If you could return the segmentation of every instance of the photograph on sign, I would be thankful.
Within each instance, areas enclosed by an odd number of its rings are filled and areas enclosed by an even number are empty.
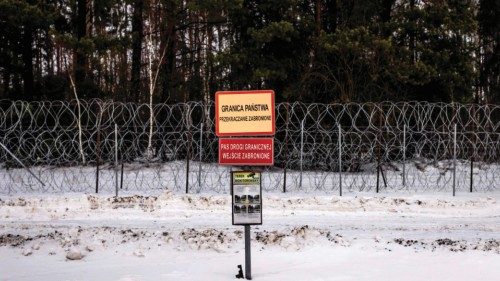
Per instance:
[[[261,174],[257,172],[232,172],[231,183],[232,193],[233,197],[232,202],[233,225],[251,225],[262,224],[262,204],[261,181]]]
[[[275,114],[274,91],[270,90],[262,90],[258,91],[220,91],[215,94],[216,117],[216,136],[251,136],[274,135],[275,131]]]
[[[274,162],[274,138],[219,138],[219,164],[222,165],[249,166],[273,166]]]

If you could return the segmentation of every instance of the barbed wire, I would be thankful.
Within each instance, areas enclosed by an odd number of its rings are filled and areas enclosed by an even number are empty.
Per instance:
[[[500,105],[412,102],[306,104],[296,102],[276,104],[275,167],[264,168],[263,186],[266,191],[339,191],[340,186],[349,191],[402,190],[421,191],[451,191],[454,171],[457,191],[489,191],[497,189],[500,184]],[[122,189],[142,191],[165,189],[193,192],[207,191],[228,192],[230,168],[217,165],[218,140],[215,134],[214,103],[192,102],[173,104],[154,104],[152,123],[149,104],[126,103],[98,100],[80,101],[81,111],[79,116],[77,101],[31,102],[0,100],[0,141],[25,165],[46,184],[42,185],[5,150],[0,148],[0,193],[21,192],[96,192],[96,185],[100,193],[113,191],[117,181]],[[118,168],[115,164],[115,148],[118,152]],[[118,137],[115,142],[115,123]],[[80,145],[79,133],[83,137]],[[455,125],[457,129],[455,142]]]

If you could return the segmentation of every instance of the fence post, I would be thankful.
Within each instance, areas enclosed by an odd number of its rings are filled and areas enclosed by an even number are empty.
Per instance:
[[[11,193],[11,184],[7,184],[8,188],[8,194],[10,197]],[[5,160],[7,163],[7,156]]]
[[[100,170],[99,172],[100,164],[100,134],[101,114],[101,106],[102,106],[99,102],[99,108],[97,116],[97,123],[96,130],[97,128],[96,134],[97,132],[96,141],[96,174],[95,191],[96,195],[98,193],[99,185],[99,178]]]
[[[100,164],[100,129],[98,125],[97,131],[96,150],[96,177],[95,188],[95,192],[97,195],[99,188],[99,178],[100,170],[99,172]]]
[[[457,134],[457,126],[455,122],[454,127],[454,131],[453,150],[453,196],[455,196],[456,190],[456,153],[457,148],[456,144]]]
[[[290,103],[286,102],[286,115],[285,134],[284,147],[285,157],[286,157],[284,161],[285,161],[284,165],[283,180],[283,193],[286,193],[286,184],[287,170],[287,166],[289,161],[288,144],[289,121],[289,104]]]
[[[379,185],[380,179],[379,181],[380,176],[381,160],[381,150],[379,142],[381,137],[381,133],[382,116],[380,111],[378,115],[379,117],[378,131],[376,135],[377,151],[377,155],[376,180],[376,193],[379,193]]]
[[[476,125],[475,121],[472,125],[472,132],[470,133],[474,134],[474,140],[471,151],[470,170],[470,193],[474,192],[473,191],[473,164],[475,156],[476,146],[477,148],[477,140]],[[473,111],[472,115],[473,115],[472,119],[475,119],[476,117],[476,107],[477,106],[473,105]],[[476,105],[477,103],[477,96],[476,98]]]
[[[199,155],[200,153],[199,159],[198,180],[199,190],[201,190],[201,182],[202,164],[203,146],[202,147],[203,133],[203,120],[200,124],[200,130],[199,149]]]
[[[303,165],[303,157],[304,135],[304,126],[305,116],[304,118],[301,122],[301,135],[300,154],[300,169],[299,186],[302,191],[302,189]]]
[[[187,135],[188,138],[187,143],[186,165],[186,172],[185,189],[185,193],[188,194],[189,188],[189,172],[191,147],[191,134],[190,127],[191,129],[190,115],[189,110],[190,112],[190,106],[188,102],[187,106],[185,119],[186,118]]]
[[[7,140],[7,138],[5,138],[5,133],[7,130],[8,125],[7,127],[6,121],[1,124],[1,131],[4,133],[4,137],[2,138],[0,138],[0,142],[6,142]],[[8,194],[10,197],[12,186],[11,188],[11,184],[8,184]],[[6,153],[4,163],[6,164],[8,162],[8,158]],[[2,116],[3,118],[7,119],[7,114],[6,114]],[[12,105],[12,102],[11,103]]]
[[[124,165],[123,160],[123,156],[122,154],[121,165],[121,169],[120,184],[120,189],[123,189],[123,181]]]
[[[406,147],[406,124],[404,124],[403,129],[403,143],[402,150],[403,154],[402,173],[402,182],[404,188],[406,185]]]
[[[114,167],[115,173],[115,196],[118,197],[118,187],[119,183],[118,172],[118,127],[116,123],[115,124],[114,138],[115,142],[115,163]]]
[[[474,192],[473,191],[473,160],[474,162],[473,158],[471,158],[470,165],[470,193]]]
[[[342,135],[341,126],[342,125],[338,124],[338,156],[339,174],[339,193],[341,197],[342,195],[342,154],[342,142],[341,137]]]

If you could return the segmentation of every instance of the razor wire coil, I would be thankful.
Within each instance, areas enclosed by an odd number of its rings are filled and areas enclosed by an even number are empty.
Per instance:
[[[495,191],[500,184],[500,105],[490,105],[447,103],[410,102],[306,104],[296,103],[276,103],[275,166],[267,168],[263,178],[265,191],[334,191],[339,189],[338,174],[342,171],[342,186],[349,191],[372,191],[378,183],[382,190],[448,191],[452,182],[452,169],[456,169],[458,190],[469,190],[470,186],[477,191]],[[114,190],[115,146],[118,146],[118,158],[123,167],[123,189],[145,192],[157,189],[187,190],[191,192],[209,191],[227,192],[229,185],[229,168],[217,165],[218,139],[215,134],[215,110],[213,102],[190,102],[174,104],[155,104],[152,109],[153,117],[150,124],[151,109],[148,104],[128,103],[97,100],[80,101],[81,110],[79,115],[77,101],[46,101],[32,102],[0,100],[0,141],[24,164],[37,174],[46,183],[43,187],[5,151],[0,149],[0,193],[21,192],[94,192],[98,172],[100,192]],[[457,124],[457,142],[453,141],[453,127]],[[338,144],[339,124],[342,129],[340,150]],[[118,128],[118,143],[114,138],[115,123]],[[458,164],[453,166],[455,156]],[[454,155],[454,144],[458,148]]]

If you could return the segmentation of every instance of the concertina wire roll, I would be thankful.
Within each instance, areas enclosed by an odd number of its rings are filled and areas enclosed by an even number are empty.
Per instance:
[[[492,191],[500,189],[500,105],[412,102],[306,104],[296,103],[276,103],[275,166],[263,169],[263,187],[265,191],[288,192],[309,192],[320,191],[336,195],[341,185],[344,190],[374,192],[377,188],[381,192],[405,190],[419,192],[451,192],[454,172],[456,177],[455,186],[457,191]],[[155,104],[152,109],[153,119],[149,104],[129,103],[97,100],[79,101],[49,101],[31,102],[0,100],[0,141],[22,164],[4,149],[0,148],[0,193],[41,192],[97,192],[113,192],[118,183],[120,190],[146,193],[161,189],[193,193],[206,191],[227,193],[229,189],[229,175],[231,168],[218,165],[218,139],[215,134],[214,102],[191,102],[172,104]]]

